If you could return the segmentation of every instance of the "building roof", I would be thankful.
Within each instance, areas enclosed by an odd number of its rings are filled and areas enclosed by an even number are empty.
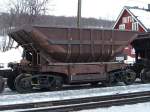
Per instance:
[[[113,27],[114,28],[118,22],[120,18],[125,10],[129,12],[132,17],[138,22],[139,22],[139,23],[144,29],[146,31],[150,30],[150,11],[148,11],[148,10],[136,7],[131,7],[125,6],[118,17],[117,21],[116,22]]]

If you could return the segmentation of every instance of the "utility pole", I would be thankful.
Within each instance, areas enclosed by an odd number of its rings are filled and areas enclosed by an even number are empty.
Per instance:
[[[78,5],[77,18],[77,27],[80,28],[81,26],[81,5],[82,1],[80,0],[78,0]]]

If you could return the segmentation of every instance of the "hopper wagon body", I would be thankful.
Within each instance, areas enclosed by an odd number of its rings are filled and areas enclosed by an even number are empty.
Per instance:
[[[20,63],[15,64],[10,62],[9,66],[13,69],[12,74],[8,80],[8,85],[12,90],[16,90],[20,92],[26,92],[31,90],[34,88],[41,88],[39,89],[47,88],[54,89],[61,88],[65,84],[74,84],[87,83],[96,84],[100,82],[104,84],[109,84],[113,82],[119,81],[123,81],[127,84],[133,83],[135,76],[131,70],[127,70],[127,65],[120,61],[116,61],[117,56],[123,55],[123,49],[129,44],[132,39],[134,39],[137,32],[111,30],[80,28],[64,28],[50,27],[32,26],[28,26],[13,30],[8,34],[12,38],[21,46],[22,46],[24,50],[23,54],[23,58]],[[132,77],[127,77],[125,76],[134,76]]]

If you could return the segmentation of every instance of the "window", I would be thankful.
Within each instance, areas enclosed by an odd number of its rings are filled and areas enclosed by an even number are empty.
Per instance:
[[[132,30],[134,31],[138,31],[139,29],[138,25],[139,27],[138,22],[134,22],[133,24],[132,22]]]
[[[128,23],[128,18],[127,17],[123,17],[122,19],[122,23]]]
[[[134,22],[134,18],[132,16],[128,16],[128,22]]]
[[[131,17],[131,22],[135,22],[135,21],[133,17]]]
[[[119,27],[120,30],[125,30],[125,24],[120,24]]]
[[[127,23],[134,22],[134,20],[132,16],[126,16],[128,17],[123,17],[122,19],[122,23]]]

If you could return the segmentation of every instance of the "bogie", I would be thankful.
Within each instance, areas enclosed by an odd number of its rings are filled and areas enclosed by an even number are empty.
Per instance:
[[[62,88],[63,84],[63,78],[61,76],[57,76],[48,74],[35,74],[33,75],[25,73],[21,73],[23,74],[18,75],[15,80],[15,87],[18,92],[22,93],[31,92],[35,90],[33,89],[39,89],[43,91],[44,90],[57,90]]]
[[[15,87],[18,92],[21,93],[31,92],[32,88],[31,82],[29,77],[31,77],[31,75],[29,74],[23,73],[19,75],[18,75],[15,80]]]
[[[136,74],[133,70],[129,69],[128,69],[124,71],[123,77],[123,81],[126,85],[130,85],[134,83],[136,79]]]

